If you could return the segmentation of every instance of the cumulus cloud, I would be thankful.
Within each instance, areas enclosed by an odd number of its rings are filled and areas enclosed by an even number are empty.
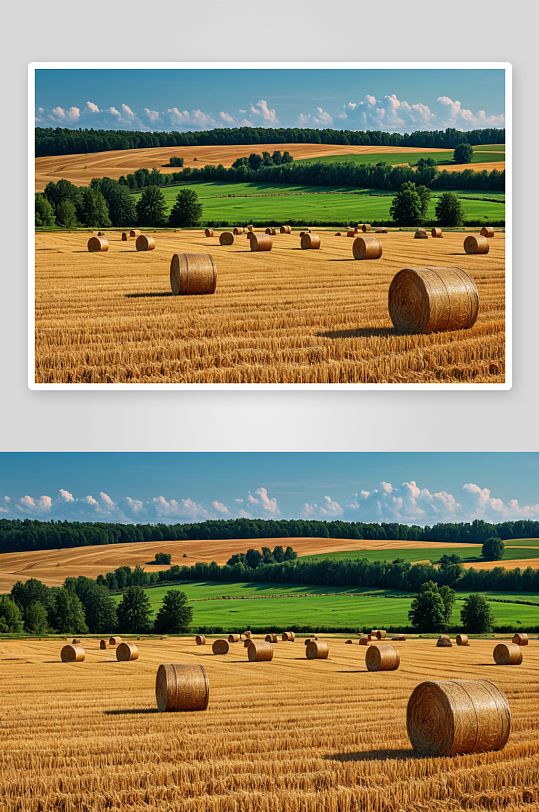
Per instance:
[[[352,129],[380,129],[389,131],[394,130],[398,131],[407,130],[422,129],[432,126],[437,116],[426,105],[419,103],[410,105],[407,101],[400,101],[395,94],[387,95],[380,100],[368,94],[359,102],[349,102],[341,107],[336,116],[341,122],[340,126]]]
[[[116,108],[111,106],[107,111],[108,112],[112,115],[120,118],[121,120],[121,114]]]
[[[333,125],[334,120],[332,116],[321,108],[317,107],[314,114],[300,114],[297,123],[298,127],[312,128],[329,127]]]
[[[74,502],[75,500],[72,494],[66,490],[60,488],[59,492],[61,500],[68,503],[70,502]]]
[[[274,514],[279,514],[280,512],[278,507],[276,498],[269,498],[266,488],[261,487],[256,490],[254,495],[249,492],[248,501],[253,504],[261,505],[264,511]]]
[[[209,129],[223,126],[222,122],[215,120],[211,115],[199,110],[186,111],[186,110],[180,111],[177,107],[167,109],[171,123],[176,126],[185,127],[190,127],[196,129]]]
[[[99,505],[99,503],[90,495],[88,495],[82,499],[83,502],[94,507]]]
[[[53,502],[52,498],[46,495],[43,495],[37,499],[35,499],[28,495],[26,495],[19,500],[19,504],[15,506],[20,510],[27,509],[39,511],[49,511]]]
[[[116,506],[116,505],[112,499],[105,493],[104,492],[100,492],[100,497],[101,499],[107,507],[112,508]]]
[[[154,123],[160,120],[160,116],[158,112],[156,111],[151,110],[147,108],[143,108],[142,112],[144,113],[151,123]]]
[[[275,109],[268,109],[267,101],[263,100],[259,100],[256,105],[250,104],[249,112],[253,115],[257,116],[261,116],[264,121],[270,122],[274,124],[278,124],[278,120]]]
[[[144,504],[142,501],[133,499],[130,497],[126,497],[125,500],[129,509],[133,511],[134,513],[138,513],[144,510]]]
[[[212,507],[219,513],[230,516],[231,515],[229,509],[222,503],[217,501],[213,501],[212,503]]]
[[[339,516],[343,514],[343,509],[335,500],[334,502],[327,494],[324,498],[324,502],[320,505],[316,503],[305,503],[303,510],[303,514],[305,518],[313,518],[317,517],[326,518],[331,518]]]
[[[232,125],[236,124],[232,116],[227,113],[223,111],[219,113],[220,118],[225,122]]]
[[[503,114],[495,116],[487,116],[485,110],[479,110],[475,115],[471,110],[463,108],[460,101],[454,101],[446,96],[440,96],[437,100],[439,104],[443,107],[445,118],[443,127],[455,127],[462,130],[481,128],[497,128],[505,126],[505,117]]]
[[[100,110],[98,106],[92,102],[88,101],[86,103],[87,108],[89,112],[96,113],[100,112]]]

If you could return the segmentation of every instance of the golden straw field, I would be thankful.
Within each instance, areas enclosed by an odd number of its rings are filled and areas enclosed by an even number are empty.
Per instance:
[[[413,232],[393,232],[378,235],[384,244],[380,260],[353,260],[351,238],[321,231],[321,248],[301,251],[299,232],[274,236],[272,251],[251,252],[247,235],[238,235],[231,246],[219,246],[219,232],[207,239],[202,230],[152,233],[157,247],[151,252],[136,252],[133,240],[122,242],[120,231],[107,232],[109,251],[91,254],[87,249],[88,233],[36,233],[36,383],[57,383],[499,383],[504,381],[505,367],[504,316],[505,234],[496,232],[487,255],[466,255],[463,248],[465,233],[445,233],[443,239],[414,240]],[[388,288],[395,274],[405,267],[459,266],[475,280],[480,296],[479,316],[472,329],[426,335],[398,335],[392,327],[387,308]],[[169,277],[170,259],[175,252],[211,253],[217,266],[217,290],[212,296],[171,296]]]
[[[61,641],[0,641],[0,689],[2,696],[0,771],[2,812],[96,811],[225,812],[451,812],[458,810],[531,810],[539,805],[539,643],[534,639],[523,650],[522,666],[495,666],[492,654],[495,641],[471,641],[469,648],[436,648],[434,639],[397,642],[402,661],[398,671],[371,673],[365,669],[365,648],[329,638],[329,660],[305,660],[303,639],[275,644],[273,662],[249,663],[242,641],[231,645],[227,656],[213,656],[210,643],[197,648],[193,638],[136,641],[141,656],[135,662],[116,662],[114,649],[100,650],[98,639],[82,640],[87,656],[83,663],[60,663]],[[506,748],[498,752],[438,758],[419,758],[413,752],[406,733],[406,705],[413,688],[426,679],[490,679],[506,694],[512,714],[512,728]],[[204,664],[209,678],[210,696],[208,710],[194,713],[157,713],[154,688],[158,665],[171,662]]]

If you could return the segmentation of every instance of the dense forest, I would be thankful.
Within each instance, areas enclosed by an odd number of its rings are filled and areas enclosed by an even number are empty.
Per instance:
[[[210,520],[198,523],[158,524],[129,524],[101,522],[42,521],[34,519],[14,520],[0,519],[0,553],[36,550],[68,548],[80,546],[167,540],[251,539],[309,537],[353,539],[408,540],[482,544],[488,537],[497,536],[504,540],[519,538],[539,538],[539,521],[526,520],[493,524],[479,520],[469,523],[441,523],[432,527],[391,523],[374,523],[308,520],[273,520],[240,518],[225,520]]]
[[[467,142],[471,145],[505,143],[505,129],[487,129],[464,132],[451,128],[441,131],[421,131],[405,134],[376,131],[359,131],[324,129],[280,128],[219,128],[208,131],[188,132],[144,132],[117,130],[93,130],[35,127],[36,157],[58,155],[92,153],[104,151],[159,147],[187,146],[298,143],[316,143],[346,145],[454,148],[459,144]]]

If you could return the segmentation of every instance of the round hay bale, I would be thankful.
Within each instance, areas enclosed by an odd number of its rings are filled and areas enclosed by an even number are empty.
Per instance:
[[[376,638],[379,640],[384,639],[387,637],[387,633],[386,630],[377,630],[376,634]]]
[[[219,241],[221,245],[229,245],[233,244],[234,240],[234,235],[230,232],[222,232],[219,238]]]
[[[481,229],[480,234],[482,236],[488,238],[493,238],[494,236],[494,229],[495,228],[486,226]]]
[[[379,259],[382,255],[382,244],[380,240],[372,235],[368,237],[359,237],[355,239],[353,246],[353,255],[355,260],[374,259]]]
[[[285,225],[280,227],[280,233],[285,234],[291,234],[291,226],[289,225]]]
[[[253,224],[249,224],[247,227],[247,229],[250,233],[251,232],[255,229],[254,228]]]
[[[75,644],[82,645],[81,640],[77,638],[73,638],[75,639],[72,639],[72,644]]]
[[[464,242],[464,249],[467,254],[489,254],[489,242],[486,237],[479,235],[468,235]]]
[[[384,645],[374,645],[369,647],[366,654],[366,666],[369,671],[383,671],[398,670],[400,663],[400,653],[396,647],[388,644]]]
[[[375,233],[388,233],[388,229],[386,227],[377,228]]]
[[[127,232],[122,232],[121,240],[123,241],[127,241],[128,240],[128,236]]]
[[[141,231],[137,229],[132,229],[130,232],[129,236],[132,238],[134,238],[138,237],[141,233]]]
[[[414,235],[415,240],[416,239],[428,239],[428,236],[425,230],[426,229],[417,229]]]
[[[195,637],[195,641],[197,646],[206,644],[206,639],[204,635],[198,635]]]
[[[244,648],[247,648],[253,641],[252,639],[248,638],[244,640]]]
[[[243,636],[247,638],[251,638],[251,634],[252,634],[250,630],[247,630],[243,632]]]
[[[85,657],[85,652],[83,647],[79,644],[67,644],[62,648],[61,653],[61,658],[62,662],[80,662],[84,661]]]
[[[212,228],[206,228],[204,233],[206,237],[212,237],[214,236],[214,232]]]
[[[514,643],[499,643],[495,648],[493,653],[494,659],[497,665],[519,665],[522,663],[523,655],[520,646]]]
[[[468,646],[469,644],[468,636],[464,634],[460,634],[456,636],[456,642],[457,646]]]
[[[438,227],[435,227],[431,229],[431,236],[434,238],[443,238],[442,229]]]
[[[108,251],[109,247],[109,243],[105,237],[93,236],[88,241],[87,247],[89,252],[101,252]]]
[[[240,641],[240,634],[233,633],[235,634],[230,634],[228,637],[228,642],[231,643],[236,643]]]
[[[272,248],[272,239],[270,235],[264,234],[260,234],[250,233],[250,245],[251,251],[270,251]]]
[[[194,295],[213,294],[216,288],[217,274],[215,263],[212,256],[208,254],[174,254],[171,259],[170,272],[170,281],[172,293],[176,295]]]
[[[206,710],[209,700],[209,681],[204,666],[195,664],[161,664],[157,670],[155,690],[158,712],[179,711],[201,711]]]
[[[503,749],[509,737],[511,725],[511,713],[506,697],[497,686],[487,679],[471,680],[427,681],[418,685],[411,694],[407,707],[407,732],[413,748],[421,756],[448,756],[498,750]]]
[[[107,644],[106,640],[102,639],[101,641],[100,639],[100,650],[106,650],[107,648]]]
[[[427,268],[406,268],[397,273],[391,283],[388,295],[388,305],[390,317],[396,330],[402,333],[428,333],[471,328],[477,319],[479,308],[479,296],[474,281],[461,268],[455,267],[438,268],[430,267]]]
[[[368,646],[370,642],[370,636],[363,634],[362,634],[359,639],[359,645],[363,645]]]
[[[283,641],[294,642],[295,640],[295,633],[290,631],[288,632],[284,632],[282,635],[282,639]]]
[[[105,236],[105,232],[103,231],[99,231],[97,236]]]
[[[124,642],[126,641],[120,643],[116,649],[116,656],[117,660],[123,662],[136,660],[139,656],[139,652],[137,646],[132,642]]]
[[[512,640],[513,643],[519,646],[527,646],[528,644],[528,635],[524,633],[515,633]]]
[[[223,655],[228,653],[229,649],[229,642],[225,639],[218,639],[213,642],[212,649],[213,653],[217,655]]]
[[[244,231],[243,227],[235,227],[233,230],[233,235],[235,235],[236,236],[244,233]]]
[[[269,227],[265,229],[265,234],[266,234],[274,236],[276,235],[276,229],[273,227]]]
[[[436,646],[439,647],[452,647],[452,643],[448,636],[440,636],[437,641]]]
[[[301,238],[301,249],[320,249],[320,236],[316,234],[312,234],[309,232],[305,232]]]
[[[338,232],[334,235],[339,237],[342,236],[342,233],[340,232]]]
[[[396,634],[392,639],[393,641],[397,641],[402,642],[406,641],[406,636],[403,634]]]
[[[345,644],[352,644],[353,642],[353,641],[349,639],[349,640],[344,641],[347,643]]]
[[[369,232],[371,229],[371,225],[369,224],[363,224],[361,225],[361,229],[365,234],[365,232]]]
[[[137,237],[136,242],[136,251],[149,251],[155,249],[155,240],[153,236],[141,234]]]
[[[315,640],[311,640],[306,647],[306,655],[307,659],[327,659],[329,654],[329,649],[328,644],[322,641]]]
[[[356,229],[352,228],[350,230],[349,228],[346,234],[347,237],[356,237]]]
[[[265,642],[275,643],[279,642],[277,634],[272,633],[265,636]]]
[[[265,641],[251,641],[247,651],[249,662],[271,661],[273,658],[273,647],[271,642]]]
[[[122,642],[122,638],[119,636],[111,636],[109,640],[109,646],[114,647],[118,645]]]

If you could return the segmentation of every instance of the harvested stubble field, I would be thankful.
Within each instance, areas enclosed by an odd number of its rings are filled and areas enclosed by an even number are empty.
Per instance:
[[[231,246],[219,246],[218,234],[208,239],[199,231],[155,233],[156,250],[137,253],[133,244],[122,242],[120,232],[109,232],[110,250],[94,255],[86,250],[87,233],[42,233],[36,235],[36,383],[495,383],[504,382],[504,235],[498,232],[490,242],[490,254],[482,256],[464,254],[462,233],[445,233],[443,240],[416,241],[411,232],[391,232],[382,236],[384,253],[381,260],[359,262],[352,258],[352,239],[323,232],[319,251],[301,251],[298,233],[274,236],[272,252],[251,252],[246,235],[240,235]],[[459,266],[473,277],[480,295],[479,319],[471,330],[402,337],[393,330],[387,308],[387,294],[393,276],[404,267]],[[170,258],[175,252],[211,252],[217,265],[217,292],[209,296],[171,296],[169,280]]]
[[[113,650],[100,651],[98,640],[84,640],[86,662],[67,664],[59,663],[60,641],[0,641],[0,685],[4,711],[1,722],[0,776],[2,812],[96,811],[223,812],[455,812],[461,809],[522,811],[539,805],[539,644],[531,640],[521,666],[495,667],[492,654],[494,642],[472,640],[469,648],[437,649],[434,640],[411,640],[396,644],[402,656],[399,671],[369,674],[365,666],[365,648],[329,638],[329,660],[306,661],[303,641],[275,644],[273,662],[249,663],[242,643],[232,644],[227,656],[213,656],[210,643],[197,648],[194,639],[137,640],[141,658],[131,663],[116,663]],[[419,758],[413,752],[406,733],[406,705],[413,688],[426,679],[490,679],[506,694],[512,713],[512,730],[506,747],[500,752],[437,758]],[[157,713],[154,689],[158,664],[169,662],[197,663],[205,666],[210,682],[209,710],[196,713]]]

